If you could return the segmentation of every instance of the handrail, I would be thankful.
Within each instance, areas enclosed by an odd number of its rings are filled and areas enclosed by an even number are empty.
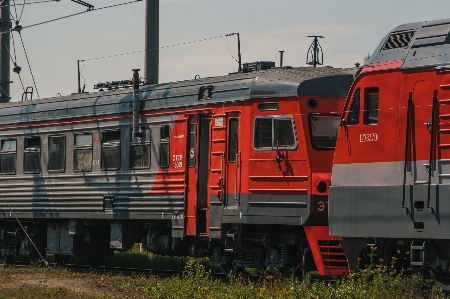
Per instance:
[[[402,208],[405,208],[406,187],[406,176],[407,170],[408,156],[410,145],[410,125],[411,127],[410,121],[411,123],[410,116],[411,112],[412,96],[412,92],[409,93],[407,110],[406,129],[406,139],[404,165],[404,172],[403,189]]]
[[[429,171],[428,180],[427,202],[427,208],[430,208],[431,185],[431,178],[433,170],[433,166],[432,162],[434,150],[436,125],[435,118],[437,104],[437,90],[434,90],[434,95],[433,97],[432,108],[431,129],[430,146],[429,164],[428,171]]]

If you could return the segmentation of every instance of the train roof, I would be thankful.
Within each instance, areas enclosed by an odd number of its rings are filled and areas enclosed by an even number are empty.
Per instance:
[[[267,70],[244,73],[237,73],[224,76],[213,77],[153,85],[144,86],[140,88],[140,110],[157,110],[173,108],[186,108],[211,104],[240,101],[245,101],[253,98],[284,97],[304,95],[305,96],[319,96],[342,97],[346,96],[357,68],[345,69],[326,67],[300,67],[298,68],[274,68]],[[87,93],[22,102],[13,102],[0,104],[0,125],[83,117],[132,112],[133,103],[133,92],[131,88]],[[206,100],[199,97],[200,88],[212,88],[212,96]]]
[[[392,30],[382,40],[369,60],[367,64],[382,62],[404,60],[401,69],[433,66],[450,67],[450,19],[443,19],[434,21],[409,23],[398,26]]]

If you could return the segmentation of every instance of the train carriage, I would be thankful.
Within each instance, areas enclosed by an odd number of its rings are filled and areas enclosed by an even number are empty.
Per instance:
[[[88,256],[93,265],[100,263],[103,257],[117,250],[126,250],[141,241],[146,249],[157,254],[172,255],[210,256],[212,261],[222,265],[226,271],[237,271],[243,267],[277,267],[281,269],[302,265],[306,253],[311,249],[320,274],[344,274],[348,272],[346,259],[336,237],[329,237],[327,223],[327,199],[336,135],[344,100],[353,78],[355,69],[309,68],[279,68],[142,87],[134,96],[129,89],[108,90],[26,102],[4,104],[0,110],[0,237],[2,259],[7,262],[17,255],[29,255],[34,263],[46,253],[55,254],[57,261],[65,263],[70,255]]]
[[[450,19],[436,21],[404,24],[392,30],[381,42],[368,62],[357,75],[349,93],[339,131],[332,175],[329,216],[331,235],[344,237],[342,243],[352,267],[356,267],[360,250],[366,245],[376,245],[381,257],[389,263],[393,257],[398,258],[396,266],[442,277],[449,276],[449,203],[447,199],[450,173],[450,137],[449,133],[450,97]],[[447,286],[449,281],[444,279]]]

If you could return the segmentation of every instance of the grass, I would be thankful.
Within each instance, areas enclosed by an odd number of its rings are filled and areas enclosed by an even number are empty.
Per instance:
[[[314,299],[325,298],[350,299],[393,298],[398,299],[415,298],[428,298],[437,299],[450,297],[431,281],[414,275],[407,275],[402,271],[398,272],[387,266],[372,266],[341,278],[334,282],[314,280],[307,274],[302,280],[294,279],[284,279],[278,276],[266,273],[257,283],[242,277],[233,278],[226,281],[212,278],[209,270],[197,260],[188,260],[183,275],[165,279],[152,277],[148,278],[141,276],[114,276],[105,274],[79,273],[57,268],[52,269],[36,268],[18,268],[10,267],[0,268],[0,299],[19,298],[119,298],[160,298],[164,299],[175,298],[224,298],[261,298],[287,298]],[[82,283],[88,287],[79,290],[56,284],[54,282],[68,281],[70,286]],[[27,280],[37,278],[40,283],[32,285],[27,284]]]

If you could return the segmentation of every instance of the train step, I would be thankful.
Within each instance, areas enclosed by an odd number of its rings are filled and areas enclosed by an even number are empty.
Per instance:
[[[343,238],[329,236],[329,226],[304,226],[309,245],[319,274],[322,275],[347,275],[349,272],[348,262],[344,252],[339,242]]]
[[[427,243],[426,241],[414,241],[411,243],[410,252],[410,265],[414,267],[415,266],[423,266],[424,264],[425,255]]]

